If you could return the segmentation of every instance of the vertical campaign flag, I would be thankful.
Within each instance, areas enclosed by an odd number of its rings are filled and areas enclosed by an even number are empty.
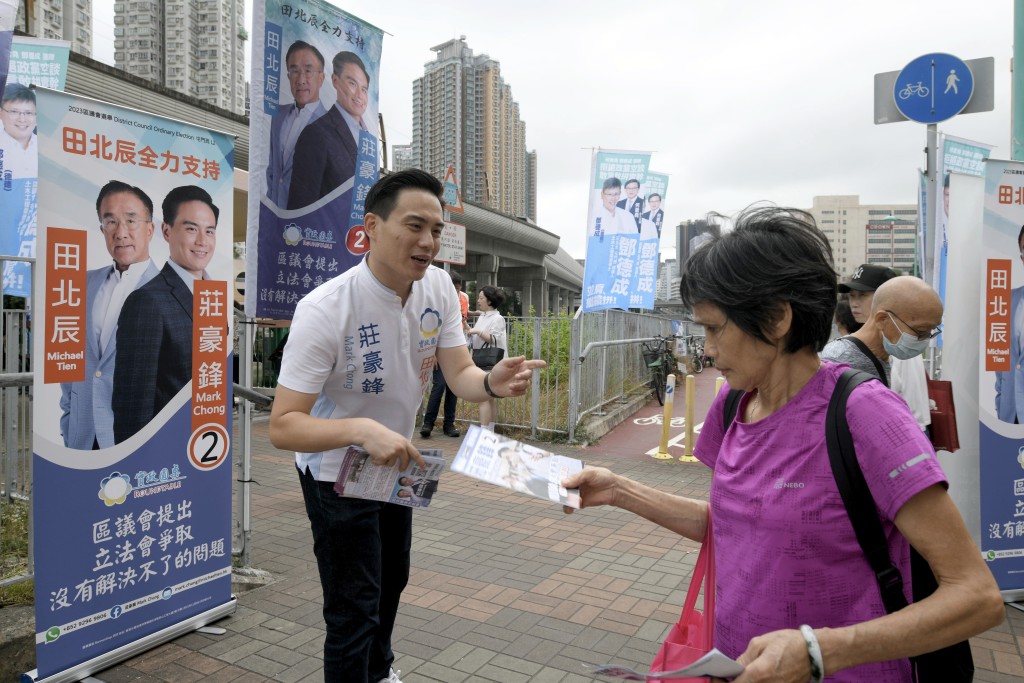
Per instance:
[[[39,114],[39,230],[34,299],[41,314],[34,317],[33,356],[36,360],[33,421],[36,651],[39,679],[83,668],[140,639],[192,622],[205,622],[234,609],[230,588],[231,558],[231,302],[230,298],[234,139],[229,135],[86,98],[35,88]]]
[[[948,231],[949,173],[958,173],[980,177],[985,176],[985,162],[991,151],[991,146],[984,144],[944,135],[940,144],[941,154],[937,155],[936,184],[937,188],[936,196],[930,201],[936,217],[933,255],[934,255],[932,284],[945,303],[945,295],[948,253]],[[935,339],[936,346],[942,347],[942,334]]]
[[[981,550],[1001,589],[1005,591],[1024,589],[1024,494],[1024,297],[1024,265],[1020,245],[1024,220],[1024,162],[988,160],[985,171],[984,222],[979,235],[983,263],[981,269],[981,327],[978,399],[979,403]]]
[[[656,297],[656,286],[660,257],[660,238],[664,223],[665,199],[668,182],[668,174],[648,171],[643,189],[644,199],[644,210],[642,214],[641,236],[647,235],[647,242],[642,244],[637,275],[632,290],[643,298],[641,303],[635,307],[653,310]],[[651,238],[650,225],[644,227],[643,222],[648,222],[653,225],[655,238]]]
[[[654,223],[644,217],[644,196],[640,190],[646,181],[651,153],[645,152],[601,150],[593,154],[587,227],[587,254],[584,273],[582,308],[584,312],[615,308],[653,308],[658,246],[658,234]],[[641,276],[640,266],[643,259],[650,263],[652,257],[655,267],[649,278]],[[636,289],[641,282],[648,283],[649,293]]]
[[[35,258],[37,185],[36,95],[26,86],[33,84],[56,90],[64,90],[70,42],[30,38],[14,37],[10,52],[10,67],[6,95],[15,99],[4,106],[8,111],[2,112],[3,129],[0,133],[0,255]],[[26,261],[5,263],[3,275],[3,294],[27,298],[30,294],[31,267]]]
[[[247,316],[290,320],[299,299],[320,284],[340,274],[360,261],[370,246],[362,226],[365,196],[378,177],[378,98],[382,31],[322,0],[257,0],[254,6],[249,188],[245,311]]]

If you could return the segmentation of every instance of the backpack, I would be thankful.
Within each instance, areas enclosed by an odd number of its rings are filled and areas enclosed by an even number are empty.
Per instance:
[[[827,449],[833,474],[859,543],[874,573],[887,614],[897,611],[908,605],[903,592],[903,580],[898,568],[892,563],[881,523],[877,516],[875,503],[856,458],[855,449],[846,416],[847,398],[857,386],[876,377],[852,368],[844,371],[837,382],[828,407],[825,424]],[[973,680],[974,666],[969,642],[965,640],[942,649],[910,658],[915,682],[969,683]],[[932,594],[938,587],[934,574],[924,558],[910,546],[912,595],[916,603]],[[743,390],[730,390],[725,402],[723,435],[734,420]]]

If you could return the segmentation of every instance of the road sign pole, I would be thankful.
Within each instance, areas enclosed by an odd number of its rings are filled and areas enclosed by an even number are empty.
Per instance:
[[[927,160],[926,165],[926,192],[927,204],[925,208],[926,223],[924,247],[924,270],[923,279],[930,284],[933,283],[935,243],[940,238],[936,234],[936,208],[938,204],[936,192],[940,186],[936,179],[937,157],[937,124],[927,124],[926,145]]]

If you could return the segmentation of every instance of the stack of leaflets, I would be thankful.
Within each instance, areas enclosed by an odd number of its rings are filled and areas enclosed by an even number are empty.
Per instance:
[[[406,470],[399,470],[397,464],[387,467],[373,464],[368,453],[357,447],[351,446],[345,454],[334,489],[340,496],[387,502],[417,508],[427,507],[438,486],[438,481],[446,465],[442,449],[422,449],[420,451],[427,468],[422,468],[411,460]]]
[[[732,678],[738,676],[744,671],[744,667],[734,660],[728,657],[716,649],[713,649],[688,666],[670,671],[641,671],[621,665],[611,664],[596,665],[592,664],[583,664],[594,675],[607,676],[636,681],[646,681],[651,678],[662,679],[715,677],[720,678]]]
[[[581,471],[584,463],[580,460],[559,455],[503,437],[474,425],[469,428],[463,443],[452,464],[452,470],[477,479],[538,498],[575,508],[580,508],[580,496],[577,489],[567,489],[560,484],[562,480]]]

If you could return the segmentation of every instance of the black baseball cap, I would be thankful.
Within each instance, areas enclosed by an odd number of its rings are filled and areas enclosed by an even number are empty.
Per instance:
[[[889,267],[870,264],[861,264],[847,282],[838,285],[838,292],[847,293],[853,290],[868,292],[872,292],[885,282],[897,276],[896,271]]]

